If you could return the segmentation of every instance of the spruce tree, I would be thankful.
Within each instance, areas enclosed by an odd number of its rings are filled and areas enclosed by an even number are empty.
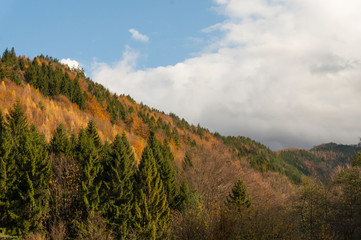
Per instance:
[[[136,164],[135,159],[134,152],[128,140],[125,132],[123,132],[121,139],[123,141],[121,141],[126,151],[127,157],[128,155],[129,160],[131,163],[131,171],[133,171],[133,173],[136,169]]]
[[[171,208],[176,208],[176,203],[175,199],[178,193],[176,181],[176,173],[175,169],[173,165],[174,157],[166,141],[162,146],[156,138],[155,134],[152,131],[148,140],[148,144],[156,162],[157,170],[164,187],[167,196],[167,200]]]
[[[93,142],[95,146],[98,150],[102,147],[102,144],[98,133],[97,130],[95,122],[92,119],[88,124],[86,130],[86,134],[90,137]]]
[[[190,193],[188,183],[187,181],[183,180],[181,184],[180,190],[178,195],[177,198],[177,208],[181,210],[188,208],[190,205]]]
[[[144,239],[164,239],[169,219],[169,207],[163,185],[157,170],[156,163],[151,149],[148,145],[143,152],[141,161],[139,165],[139,169],[136,175],[136,194],[135,217],[136,217],[135,226],[138,236]]]
[[[9,195],[13,194],[13,190],[15,185],[14,183],[16,180],[17,171],[17,167],[15,163],[15,159],[10,159],[8,158],[11,149],[11,145],[9,139],[9,133],[5,127],[4,117],[0,111],[0,233],[2,229],[6,233],[11,233],[11,225],[12,219],[10,214],[11,210],[11,201],[12,197]]]
[[[240,210],[248,208],[251,206],[251,201],[249,197],[247,195],[247,189],[242,180],[238,180],[235,184],[232,189],[232,191],[229,195],[227,200],[229,205],[232,206],[236,207],[236,209]]]
[[[71,149],[71,145],[64,125],[63,124],[59,124],[59,125],[56,129],[50,142],[50,146],[49,147],[50,151],[56,155],[63,154],[69,157]]]
[[[176,198],[178,194],[178,189],[176,176],[177,174],[176,169],[174,165],[174,157],[168,144],[166,140],[161,147],[161,148],[163,156],[163,163],[161,167],[161,176],[167,195],[167,199],[171,208],[175,208],[177,204],[176,202]]]
[[[10,111],[6,117],[7,121],[6,125],[10,142],[10,152],[5,159],[8,165],[12,166],[17,171],[15,176],[6,175],[9,181],[13,183],[11,189],[7,189],[7,201],[11,203],[5,217],[7,220],[8,231],[12,233],[23,234],[30,231],[41,230],[43,226],[44,216],[48,213],[49,185],[51,176],[50,165],[45,139],[34,126],[29,127],[19,102]]]
[[[99,151],[94,143],[93,138],[88,135],[84,130],[80,130],[76,150],[76,156],[80,166],[81,188],[80,193],[81,201],[80,203],[83,214],[83,221],[91,214],[93,214],[98,210],[98,206],[100,201],[99,194],[99,190],[101,183],[99,179],[99,175],[101,168],[99,157]]]
[[[103,167],[101,195],[102,209],[106,218],[108,219],[108,224],[115,234],[118,239],[126,239],[130,227],[132,216],[132,211],[134,203],[133,196],[133,179],[134,169],[133,171],[134,160],[129,158],[128,150],[125,146],[129,145],[127,139],[117,135],[112,145],[109,153],[104,156],[103,163]]]

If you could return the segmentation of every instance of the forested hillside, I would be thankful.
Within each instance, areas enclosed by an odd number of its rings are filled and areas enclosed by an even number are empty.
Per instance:
[[[331,239],[336,238],[357,239],[360,235],[359,223],[361,211],[359,158],[352,160],[359,148],[325,145],[306,150],[274,152],[263,145],[246,137],[225,137],[201,127],[193,125],[171,113],[167,114],[138,103],[129,96],[115,94],[90,79],[79,69],[71,69],[51,57],[41,55],[33,59],[16,55],[14,50],[6,49],[1,57],[0,74],[0,238],[7,239]],[[346,224],[337,224],[341,219]],[[353,167],[343,168],[352,163]],[[318,182],[318,178],[328,185]]]

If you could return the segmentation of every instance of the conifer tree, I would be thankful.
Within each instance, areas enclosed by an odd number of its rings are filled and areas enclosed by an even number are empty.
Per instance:
[[[247,208],[249,208],[251,205],[251,201],[247,195],[247,189],[242,180],[238,180],[235,184],[232,189],[232,191],[228,197],[227,202],[228,200],[228,204],[233,206],[240,210]]]
[[[109,153],[104,156],[103,163],[102,186],[101,191],[102,209],[106,218],[107,218],[110,227],[116,235],[118,239],[125,239],[128,233],[128,230],[130,226],[132,217],[132,210],[134,205],[133,192],[133,175],[134,173],[133,169],[134,161],[129,158],[129,151],[125,146],[129,145],[127,139],[117,135],[112,145]]]
[[[69,156],[70,154],[71,149],[71,145],[64,125],[63,124],[59,124],[59,125],[56,129],[50,142],[50,146],[49,147],[50,151],[57,155],[62,154]]]
[[[121,141],[126,151],[126,153],[128,157],[131,164],[131,171],[135,172],[136,168],[136,164],[135,159],[134,152],[128,140],[125,132],[123,132],[121,139],[123,141]]]
[[[51,179],[50,164],[46,144],[44,136],[40,134],[34,126],[29,129],[27,121],[22,110],[19,101],[10,111],[6,118],[7,120],[6,127],[9,133],[10,147],[10,152],[5,161],[12,166],[15,162],[16,175],[12,177],[13,186],[7,192],[7,201],[11,203],[5,217],[7,220],[8,231],[12,233],[22,234],[27,232],[41,229],[43,224],[44,218],[48,211],[49,187],[50,177]]]
[[[81,183],[81,188],[80,193],[81,201],[80,205],[83,212],[83,217],[85,221],[89,214],[94,214],[98,210],[98,206],[100,201],[99,194],[99,190],[101,183],[98,178],[101,168],[99,157],[99,151],[94,143],[93,138],[88,135],[84,130],[80,130],[76,150],[76,154],[78,161],[80,165]]]
[[[86,100],[81,89],[80,84],[78,78],[76,78],[74,79],[73,92],[71,101],[79,105],[79,108],[83,110],[86,106]]]
[[[167,200],[171,208],[176,208],[176,203],[175,199],[178,193],[176,181],[176,174],[175,169],[173,165],[174,157],[166,141],[162,146],[156,138],[154,132],[151,132],[148,140],[148,144],[156,162],[157,170],[164,187],[167,196]]]
[[[98,150],[102,147],[102,144],[98,133],[97,130],[95,123],[92,119],[88,124],[86,129],[86,133],[92,140],[95,146]]]
[[[135,227],[139,237],[146,239],[163,239],[168,225],[169,215],[169,208],[165,192],[164,191],[162,182],[157,171],[156,163],[150,146],[147,146],[143,152],[141,161],[139,165],[139,169],[136,175],[136,194],[135,217],[136,218]]]
[[[174,165],[174,157],[168,144],[166,140],[161,147],[161,148],[163,156],[163,163],[161,167],[161,176],[167,195],[167,199],[171,208],[175,208],[177,204],[176,202],[176,198],[178,194],[178,188],[177,184],[176,175],[177,174],[176,169]]]
[[[188,183],[187,181],[183,180],[181,184],[180,190],[178,195],[177,198],[177,205],[178,209],[184,209],[188,207],[189,207],[190,203],[190,195]]]
[[[16,180],[17,168],[15,163],[15,159],[9,159],[8,156],[10,153],[11,147],[9,139],[9,135],[7,129],[5,128],[5,124],[2,113],[0,111],[0,232],[2,227],[5,232],[12,233],[9,230],[11,226],[12,217],[8,214],[11,209],[11,198],[10,194],[12,194],[12,190],[14,187],[14,183]]]

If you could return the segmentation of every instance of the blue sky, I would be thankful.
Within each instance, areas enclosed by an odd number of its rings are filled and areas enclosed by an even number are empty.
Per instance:
[[[60,59],[69,59],[79,62],[92,79],[119,94],[128,94],[138,101],[165,112],[173,112],[194,124],[199,123],[210,130],[226,135],[237,135],[248,136],[274,149],[293,147],[309,148],[320,143],[333,142],[348,144],[358,143],[361,132],[361,111],[359,106],[361,101],[361,14],[361,0],[332,1],[326,0],[170,0],[72,1],[32,1],[0,0],[0,48],[15,47],[17,53],[32,57],[43,54]]]
[[[94,60],[107,63],[118,61],[127,46],[138,51],[141,56],[138,63],[138,68],[144,68],[174,64],[190,57],[193,53],[201,51],[209,39],[206,33],[202,33],[202,29],[206,28],[222,20],[222,16],[213,9],[214,3],[210,0],[158,0],[154,1],[142,0],[98,1],[8,1],[0,0],[0,28],[2,33],[0,37],[0,48],[14,47],[18,53],[31,57],[44,53],[59,59],[66,58],[75,59],[82,64],[86,71],[90,68]],[[137,41],[132,38],[129,29],[135,29],[150,38],[148,42]]]

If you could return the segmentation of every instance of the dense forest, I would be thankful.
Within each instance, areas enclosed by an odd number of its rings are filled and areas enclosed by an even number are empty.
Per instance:
[[[167,114],[135,102],[130,96],[118,95],[91,80],[79,69],[71,69],[51,57],[41,55],[31,60],[23,56],[16,56],[14,49],[6,49],[0,60],[0,239],[219,239],[361,239],[361,158],[360,147],[332,144],[324,144],[308,150],[290,149],[274,152],[263,145],[247,137],[226,137],[202,127],[191,124],[172,113]]]

